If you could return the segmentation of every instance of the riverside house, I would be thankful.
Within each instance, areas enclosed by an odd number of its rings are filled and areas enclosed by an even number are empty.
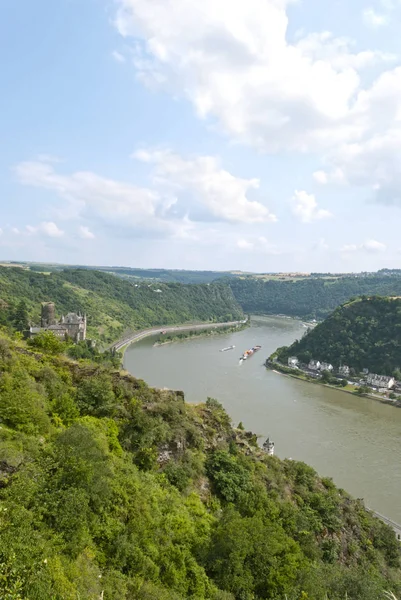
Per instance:
[[[298,368],[299,362],[298,358],[296,357],[292,357],[288,358],[288,367],[293,368]]]
[[[311,359],[308,365],[308,369],[312,370],[313,371],[319,371],[321,367],[321,365],[320,361],[312,359]]]
[[[367,384],[378,389],[390,390],[395,387],[395,381],[394,377],[369,373],[366,379]]]

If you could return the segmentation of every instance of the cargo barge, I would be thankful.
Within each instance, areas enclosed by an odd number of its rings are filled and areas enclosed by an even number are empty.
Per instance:
[[[253,354],[261,349],[261,345],[257,345],[248,350],[246,350],[240,358],[240,360],[246,360],[252,356]]]

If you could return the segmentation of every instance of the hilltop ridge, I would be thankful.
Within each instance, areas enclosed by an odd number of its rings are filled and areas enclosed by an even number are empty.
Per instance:
[[[139,280],[135,283],[104,272],[81,269],[68,270],[46,274],[33,272],[20,268],[0,267],[0,326],[12,323],[14,314],[21,300],[25,302],[30,320],[38,324],[40,320],[40,303],[44,301],[55,302],[58,315],[72,311],[88,314],[88,335],[104,342],[112,342],[119,338],[128,330],[138,330],[154,326],[213,321],[220,322],[239,320],[243,318],[242,310],[236,301],[230,288],[223,283],[185,285],[180,283],[143,282]]]
[[[347,302],[338,308],[328,317],[305,335],[302,339],[295,342],[290,346],[278,350],[277,355],[278,360],[285,364],[290,356],[296,356],[305,363],[312,359],[316,359],[331,363],[336,367],[345,364],[359,372],[366,368],[371,372],[387,375],[392,375],[401,368],[401,299],[397,297],[362,296]]]

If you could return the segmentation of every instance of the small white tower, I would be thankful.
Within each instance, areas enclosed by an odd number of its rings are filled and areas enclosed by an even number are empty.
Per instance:
[[[273,441],[270,441],[270,440],[269,436],[266,441],[265,441],[263,445],[263,449],[269,456],[273,456],[274,454],[275,449],[275,445]]]

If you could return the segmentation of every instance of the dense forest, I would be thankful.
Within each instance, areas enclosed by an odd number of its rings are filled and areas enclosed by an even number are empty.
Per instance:
[[[44,301],[55,301],[58,315],[72,311],[88,313],[88,335],[105,342],[116,340],[127,330],[140,329],[152,326],[183,323],[197,321],[229,321],[242,318],[243,314],[229,287],[222,283],[195,285],[185,285],[176,283],[152,283],[140,281],[133,283],[109,274],[96,271],[79,269],[45,274],[33,272],[19,268],[0,267],[0,325],[9,325],[23,320],[17,314],[22,300],[26,303],[27,320],[38,324],[40,317],[40,303]]]
[[[282,314],[304,318],[324,318],[334,309],[345,302],[356,296],[369,295],[393,296],[401,295],[401,274],[388,274],[381,272],[374,275],[363,277],[342,277],[334,279],[315,278],[291,281],[263,280],[251,277],[242,279],[238,278],[227,280],[233,292],[236,299],[246,313],[259,314]]]
[[[322,479],[304,463],[267,456],[258,446],[256,436],[232,425],[221,405],[211,398],[204,405],[188,406],[180,392],[155,390],[129,375],[88,361],[72,361],[57,352],[61,349],[47,345],[47,354],[0,335],[0,597],[9,600],[303,600],[379,600],[387,590],[401,593],[400,550],[392,530],[365,510],[363,504],[335,487],[330,479]]]
[[[295,355],[300,359],[307,362],[312,358],[322,361],[330,362],[337,367],[341,364],[345,364],[359,371],[367,367],[370,372],[390,375],[401,369],[401,299],[377,297],[362,297],[337,308],[328,318],[288,348],[279,349],[277,356],[280,361],[286,363],[289,356]]]

